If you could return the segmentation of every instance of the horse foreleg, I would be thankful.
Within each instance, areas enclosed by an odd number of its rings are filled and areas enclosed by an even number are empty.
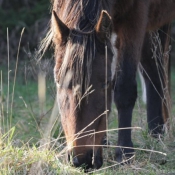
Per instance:
[[[169,91],[166,81],[165,71],[165,67],[164,52],[166,49],[167,35],[163,34],[168,32],[168,26],[166,26],[160,30],[164,31],[161,34],[159,30],[159,35],[155,33],[152,33],[152,39],[148,33],[145,36],[145,38],[142,53],[141,62],[141,66],[140,66],[142,74],[143,75],[146,87],[147,114],[147,118],[149,131],[153,136],[157,136],[158,134],[162,134],[163,130],[163,125],[165,121],[166,121],[168,116],[167,117],[168,112],[165,117],[165,109],[164,111],[162,110],[165,105],[167,110],[168,108],[168,104],[165,98],[166,94],[165,95],[165,90]]]
[[[137,96],[137,91],[136,74],[141,53],[142,46],[144,39],[147,22],[147,14],[149,5],[149,1],[134,1],[134,5],[129,6],[122,16],[121,14],[123,12],[119,9],[114,11],[113,20],[113,25],[114,23],[113,30],[117,33],[118,39],[116,45],[118,49],[118,53],[116,73],[116,82],[114,88],[114,99],[116,106],[118,110],[118,124],[119,128],[118,137],[118,146],[116,149],[116,158],[119,163],[124,159],[123,154],[127,158],[132,156],[134,151],[131,136],[131,128],[132,114],[135,103]],[[123,7],[126,5],[123,1],[119,1]],[[115,8],[118,8],[117,4]],[[119,10],[121,13],[118,13]]]
[[[135,103],[137,96],[137,90],[136,75],[138,62],[137,57],[138,59],[138,50],[135,52],[133,52],[134,49],[138,49],[140,47],[133,47],[133,43],[126,43],[126,45],[122,47],[120,45],[119,51],[117,68],[116,77],[116,81],[114,87],[114,99],[116,106],[118,110],[118,125],[119,129],[118,134],[118,146],[116,149],[116,158],[118,162],[122,162],[125,158],[132,157],[130,156],[134,153],[132,140],[131,139],[131,129],[132,113]]]

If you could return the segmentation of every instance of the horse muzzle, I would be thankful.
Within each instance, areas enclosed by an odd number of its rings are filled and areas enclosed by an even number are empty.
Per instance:
[[[74,156],[70,154],[68,154],[68,161],[75,167],[81,167],[86,170],[91,169],[89,168],[95,169],[99,169],[103,164],[102,150],[103,149],[99,148],[94,152],[94,154],[92,149],[87,151],[86,152],[85,154],[81,155],[74,155]]]

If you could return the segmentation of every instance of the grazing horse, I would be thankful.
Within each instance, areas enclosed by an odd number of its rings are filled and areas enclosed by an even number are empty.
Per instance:
[[[52,39],[55,49],[55,63],[54,74],[57,87],[57,97],[61,118],[62,125],[65,133],[68,147],[69,160],[77,167],[84,164],[86,168],[99,168],[103,165],[102,152],[102,144],[103,140],[106,135],[107,122],[106,118],[110,111],[112,95],[112,90],[114,90],[114,101],[118,110],[118,118],[119,128],[125,128],[118,131],[118,145],[116,149],[116,159],[119,163],[123,160],[124,156],[129,157],[134,153],[131,137],[131,125],[132,113],[137,96],[136,73],[140,63],[141,71],[146,85],[147,99],[147,114],[148,126],[151,134],[155,136],[162,133],[162,125],[167,121],[163,119],[162,104],[163,100],[161,98],[164,93],[161,88],[161,84],[165,85],[162,73],[160,77],[157,71],[156,63],[152,57],[151,45],[149,31],[153,31],[170,22],[175,16],[175,0],[107,0],[54,0],[51,24],[51,29],[48,36],[46,46],[46,48]],[[164,49],[166,45],[166,37],[161,36]],[[167,32],[167,26],[162,29]],[[162,64],[159,59],[158,64]],[[114,67],[114,71],[110,70]],[[117,61],[114,60],[117,56]],[[111,82],[114,78],[114,83]]]

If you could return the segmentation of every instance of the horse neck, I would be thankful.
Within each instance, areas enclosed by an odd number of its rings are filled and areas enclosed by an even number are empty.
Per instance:
[[[148,29],[149,29],[153,30],[158,28],[165,24],[166,24],[172,21],[175,17],[175,0],[169,0],[165,1],[159,0],[150,0],[149,13],[148,25]]]
[[[142,11],[140,11],[140,15],[144,15],[144,13],[148,13],[148,18],[144,20],[147,20],[147,30],[154,30],[172,21],[175,17],[175,0],[153,0],[141,1],[140,0],[139,5],[137,0],[129,0],[131,1],[125,0],[113,0],[114,4],[112,6],[112,18],[115,18],[117,22],[118,21],[124,20],[125,21],[127,16],[136,10],[135,9],[135,8],[140,9],[142,8]],[[142,7],[139,7],[140,4],[142,4]],[[136,6],[137,4],[137,8]]]

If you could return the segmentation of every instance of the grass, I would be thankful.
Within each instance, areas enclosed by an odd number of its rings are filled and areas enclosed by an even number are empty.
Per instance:
[[[54,85],[53,80],[49,80],[46,86],[47,93],[46,97],[45,112],[41,117],[41,112],[38,97],[38,87],[36,79],[31,77],[26,79],[23,78],[22,70],[18,72],[15,89],[12,118],[10,127],[8,122],[10,121],[9,117],[10,113],[6,111],[8,91],[8,81],[6,78],[8,73],[4,67],[1,67],[1,70],[3,79],[2,83],[3,91],[1,89],[1,128],[0,151],[0,174],[4,175],[7,174],[60,174],[83,174],[83,172],[79,169],[72,168],[66,161],[66,154],[64,140],[60,138],[62,135],[60,123],[58,123],[58,127],[55,135],[59,135],[59,137],[51,138],[51,149],[48,149],[44,146],[40,146],[40,141],[44,134],[41,126],[46,124],[49,120],[54,103],[54,98],[55,94],[53,88]],[[136,153],[136,157],[131,165],[116,165],[114,158],[114,148],[104,149],[104,164],[101,170],[97,170],[91,173],[92,174],[106,175],[120,174],[134,175],[136,174],[143,175],[175,174],[175,142],[174,137],[170,137],[168,134],[158,141],[152,138],[147,134],[145,105],[142,103],[140,95],[139,95],[133,115],[133,126],[138,126],[142,128],[142,130],[134,129],[133,134],[134,147],[137,148]],[[114,106],[109,121],[109,129],[116,128],[117,124],[115,107]],[[111,145],[116,145],[117,130],[109,133],[109,136]],[[10,78],[9,99],[11,100],[11,96],[13,81],[13,65],[11,65],[12,69]],[[172,74],[172,94],[174,94],[175,80],[175,72],[173,69]],[[162,154],[153,151],[157,151],[168,154],[166,157]],[[174,96],[173,98],[173,104],[174,102]]]
[[[32,174],[52,174],[54,175],[59,174],[74,175],[84,174],[82,170],[73,168],[66,162],[66,155],[65,140],[59,120],[58,114],[53,112],[55,95],[55,86],[53,79],[52,71],[53,67],[50,63],[51,61],[44,60],[42,64],[36,64],[35,59],[27,63],[21,62],[17,71],[17,76],[14,94],[13,93],[14,78],[16,69],[15,64],[11,63],[8,71],[6,64],[5,64],[0,67],[1,74],[0,93],[0,125],[0,174],[5,175],[13,174],[15,175]],[[175,174],[175,139],[174,141],[175,135],[174,119],[175,106],[172,111],[172,123],[169,124],[172,126],[172,134],[165,134],[165,136],[158,141],[150,137],[147,131],[145,106],[141,100],[141,90],[139,87],[139,96],[134,109],[133,118],[133,126],[138,126],[143,129],[133,129],[132,134],[136,155],[131,165],[119,165],[115,162],[114,155],[114,149],[113,145],[116,145],[117,135],[117,131],[113,131],[109,132],[110,148],[104,148],[104,165],[100,170],[96,170],[89,174],[102,175],[124,174],[129,175],[146,175]],[[43,87],[46,86],[44,94],[46,94],[44,102],[38,96],[38,73],[41,72],[47,80],[46,85],[43,81]],[[117,111],[113,105],[110,118],[109,119],[109,129],[113,129],[117,128],[117,118],[116,120]],[[173,94],[175,94],[175,71],[173,68],[172,73],[172,102],[175,103],[175,98]],[[50,119],[56,117],[56,121],[57,127],[51,127],[55,123]],[[48,134],[48,122],[51,126]],[[47,70],[44,74],[43,70]],[[51,133],[51,137],[47,137]],[[47,144],[47,143],[49,143],[49,149]]]
[[[22,133],[24,134],[22,135],[19,134],[18,138],[26,141],[29,140],[30,137],[34,135],[38,137],[38,132],[37,123],[40,123],[42,119],[47,117],[49,115],[53,105],[54,99],[52,95],[49,93],[52,93],[53,83],[48,85],[47,87],[48,91],[46,96],[47,100],[45,105],[46,109],[45,114],[41,114],[39,109],[38,90],[38,86],[36,81],[29,78],[30,80],[29,81],[24,79],[22,71],[18,73],[14,96],[14,100],[12,108],[13,109],[12,116],[10,116],[9,111],[7,111],[7,106],[8,90],[8,86],[7,79],[3,79],[2,81],[3,85],[2,84],[3,89],[2,96],[2,103],[1,103],[3,110],[4,117],[3,122],[6,123],[8,122],[8,118],[12,117],[12,122],[14,126],[14,123],[17,129],[16,133],[17,132]],[[10,76],[9,97],[11,101],[13,83],[13,75]],[[3,77],[7,77],[8,72],[4,70],[3,66],[2,69]],[[11,69],[11,74],[13,74],[13,69]],[[11,106],[11,102],[10,100],[9,102],[9,106]]]

